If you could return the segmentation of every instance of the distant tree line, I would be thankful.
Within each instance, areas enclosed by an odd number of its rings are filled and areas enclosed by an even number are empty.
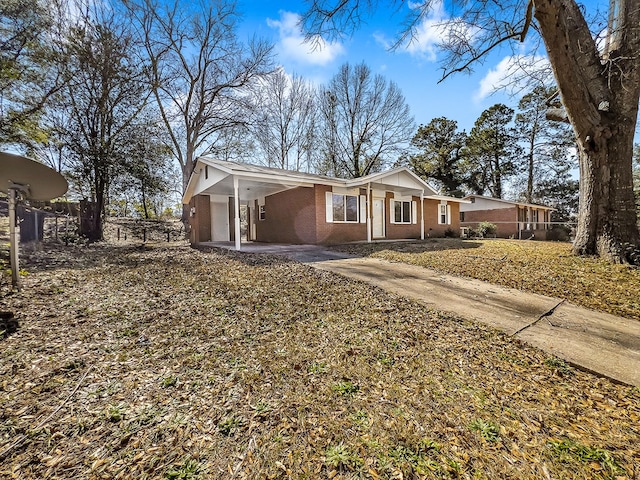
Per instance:
[[[493,105],[482,113],[469,133],[458,130],[457,122],[443,117],[435,118],[426,125],[421,125],[411,141],[411,151],[402,159],[417,175],[433,183],[445,193],[456,196],[462,196],[467,193],[486,195],[497,198],[507,197],[527,202],[551,205],[557,208],[555,219],[567,220],[578,211],[578,182],[574,177],[578,166],[575,142],[569,124],[549,121],[545,115],[550,99],[555,99],[555,88],[540,86],[523,96],[519,102],[517,111],[503,104]]]
[[[402,162],[447,194],[479,193],[499,197],[508,196],[556,206],[566,217],[577,209],[577,183],[570,174],[576,166],[575,145],[568,125],[546,121],[545,112],[554,97],[554,89],[539,87],[522,97],[517,112],[503,104],[494,105],[480,115],[470,132],[458,131],[456,121],[441,117],[417,128],[399,86],[375,73],[366,64],[343,64],[326,85],[317,86],[277,66],[271,44],[259,39],[241,40],[236,31],[241,18],[235,2],[190,2],[186,0],[111,0],[85,3],[81,0],[6,0],[1,4],[0,111],[0,145],[12,146],[51,165],[69,179],[73,195],[94,200],[101,215],[96,216],[91,238],[101,239],[103,215],[136,213],[148,219],[174,207],[168,199],[183,194],[198,156],[207,154],[219,159],[257,163],[273,167],[343,177],[360,177]]]

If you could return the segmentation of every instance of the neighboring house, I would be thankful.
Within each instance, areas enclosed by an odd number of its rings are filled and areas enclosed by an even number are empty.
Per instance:
[[[447,231],[458,234],[460,229],[459,218],[460,199],[438,195],[428,184],[404,167],[349,180],[199,157],[182,201],[190,206],[191,243],[234,241],[237,250],[241,249],[241,240],[243,236],[249,241],[302,244],[334,244],[356,241],[370,241],[384,239],[423,239],[428,236],[444,236]],[[246,227],[244,236],[241,227],[241,217]]]
[[[551,228],[551,213],[554,209],[550,207],[522,202],[511,201],[478,195],[469,195],[463,198],[469,202],[461,204],[460,217],[460,224],[462,228],[475,228],[481,222],[490,222],[497,226],[496,236],[503,238],[519,238],[526,239],[532,237],[541,240],[547,240],[547,233]]]

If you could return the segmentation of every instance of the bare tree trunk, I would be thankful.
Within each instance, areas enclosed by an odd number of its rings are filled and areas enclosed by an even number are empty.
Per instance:
[[[529,152],[528,153],[527,178],[527,182],[526,199],[527,203],[532,203],[533,196],[534,182],[534,173],[535,143],[535,135],[533,132],[530,138]]]
[[[141,194],[143,210],[145,219],[149,219],[148,208],[147,208],[145,188],[144,182],[141,182]]]
[[[625,31],[624,45],[613,42],[606,59],[602,58],[578,5],[574,0],[536,0],[535,15],[540,27],[568,117],[574,129],[579,150],[580,170],[580,204],[574,252],[578,254],[596,254],[615,262],[626,262],[623,247],[625,243],[637,244],[640,240],[636,222],[632,178],[632,150],[640,96],[640,61],[637,56],[640,45],[640,10],[635,1],[624,1],[620,6],[618,32]]]
[[[624,261],[623,243],[638,244],[638,237],[631,171],[633,139],[634,130],[629,131],[619,120],[617,127],[612,127],[615,133],[611,133],[608,127],[596,138],[590,138],[586,143],[583,138],[578,138],[580,167],[580,204],[577,235],[574,244],[574,252],[578,254],[597,254],[616,262]]]

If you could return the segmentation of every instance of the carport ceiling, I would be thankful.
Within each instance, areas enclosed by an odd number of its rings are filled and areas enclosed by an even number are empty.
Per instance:
[[[301,186],[306,187],[310,187],[313,185],[293,182],[287,182],[274,180],[266,181],[253,178],[244,178],[237,175],[239,188],[238,191],[241,202],[245,202],[268,196],[282,191]],[[233,177],[230,175],[203,191],[202,194],[213,195],[220,195],[230,197],[234,197],[234,188]]]

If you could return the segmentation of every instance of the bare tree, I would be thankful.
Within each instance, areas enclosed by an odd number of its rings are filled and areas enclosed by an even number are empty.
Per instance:
[[[363,63],[352,67],[347,63],[342,66],[339,71],[321,91],[319,95],[321,112],[324,123],[324,151],[334,175],[352,178],[360,177],[379,170],[391,161],[396,159],[407,145],[412,137],[415,125],[407,104],[398,86],[393,82],[387,82],[382,75],[373,75],[369,67]]]
[[[314,147],[308,142],[313,135],[312,131],[315,126],[315,112],[314,89],[308,82],[296,75],[289,76],[281,67],[258,83],[255,101],[258,107],[256,111],[256,117],[251,128],[264,154],[264,164],[284,169],[298,170],[309,170],[308,160],[309,152]]]
[[[65,88],[54,107],[67,116],[66,130],[59,132],[70,156],[70,167],[76,172],[77,178],[89,185],[95,208],[91,225],[85,232],[91,241],[102,239],[102,223],[107,194],[114,179],[121,174],[125,162],[131,162],[132,150],[132,132],[141,125],[136,124],[141,112],[146,108],[149,95],[146,85],[145,66],[133,55],[136,50],[135,42],[126,25],[111,10],[97,6],[93,12],[88,12],[69,33],[66,73],[68,80]]]
[[[456,72],[469,70],[474,63],[498,46],[531,39],[526,45],[536,46],[543,40],[563,103],[562,117],[572,124],[578,146],[580,170],[580,204],[574,252],[578,254],[598,254],[615,262],[630,261],[625,252],[625,243],[639,244],[640,236],[636,222],[632,180],[632,151],[640,94],[640,4],[635,0],[610,0],[608,27],[603,32],[605,49],[599,48],[599,38],[590,30],[584,7],[574,0],[472,0],[463,3],[447,23],[447,34],[441,45],[448,54],[444,61],[444,77]],[[343,32],[355,28],[365,13],[373,11],[380,2],[372,0],[313,0],[303,20],[310,34]],[[405,30],[405,37],[411,37],[420,23],[441,1],[426,0],[413,9]],[[401,5],[400,0],[387,0],[387,4]]]
[[[246,115],[244,90],[256,79],[267,72],[270,66],[272,46],[262,41],[251,41],[247,46],[237,39],[236,28],[239,17],[235,2],[216,0],[207,3],[178,0],[171,2],[161,2],[154,0],[124,0],[144,39],[150,66],[150,84],[169,135],[174,154],[181,168],[183,189],[185,189],[193,170],[197,156],[211,149],[221,131],[245,123]],[[187,217],[184,210],[183,221]]]

